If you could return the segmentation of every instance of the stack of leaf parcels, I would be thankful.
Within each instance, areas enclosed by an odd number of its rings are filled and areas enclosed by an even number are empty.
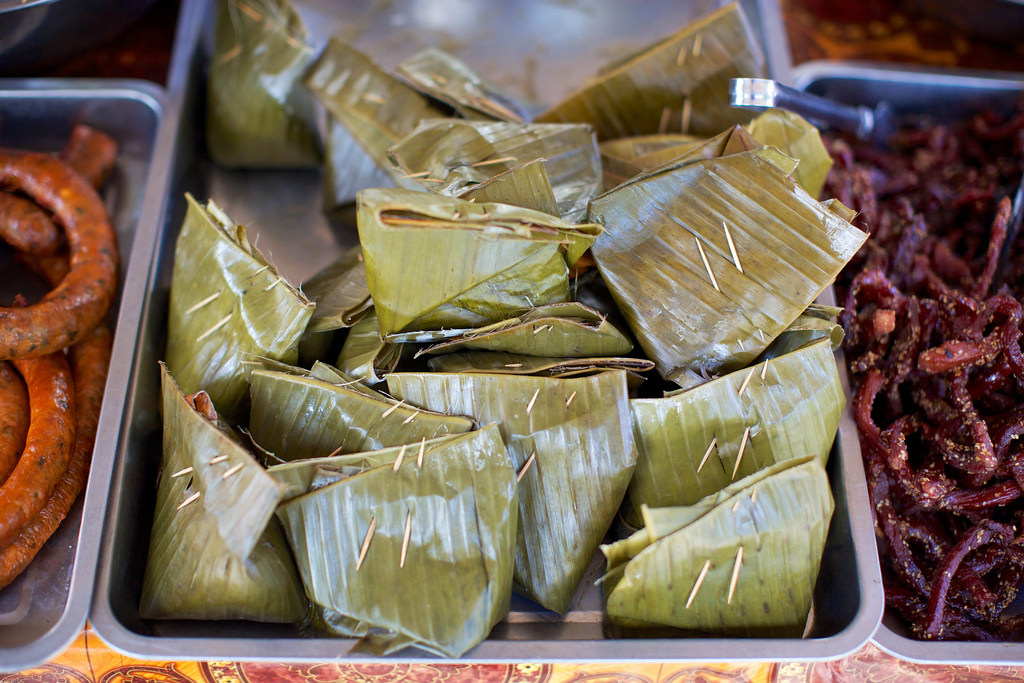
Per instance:
[[[688,630],[759,637],[799,637],[804,628],[834,506],[826,473],[814,456],[806,458],[786,460],[747,477],[688,507],[643,508],[644,528],[628,538],[602,548],[608,560],[608,571],[604,579],[608,615],[624,626],[665,625]]]

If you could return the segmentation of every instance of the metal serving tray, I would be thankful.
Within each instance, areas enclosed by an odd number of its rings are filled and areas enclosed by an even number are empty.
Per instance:
[[[792,74],[795,87],[847,103],[873,105],[883,100],[889,102],[895,114],[924,112],[941,121],[961,119],[983,109],[1011,112],[1024,92],[1024,73],[1013,79],[1005,73],[952,70],[894,68],[866,63],[812,62],[795,67]],[[1024,643],[937,642],[916,640],[909,637],[905,622],[895,610],[888,610],[872,639],[880,648],[902,659],[929,663],[1003,664],[1024,662]]]
[[[206,0],[196,0],[183,6],[169,88],[174,102],[182,102],[182,116],[172,168],[175,178],[151,273],[128,283],[145,294],[135,355],[122,359],[133,367],[133,381],[125,396],[125,411],[91,621],[96,632],[112,647],[138,657],[251,660],[324,660],[348,657],[353,640],[302,636],[295,627],[252,623],[143,620],[138,610],[154,502],[161,438],[157,360],[162,358],[174,244],[184,212],[183,191],[214,199],[235,220],[247,225],[286,276],[300,282],[335,257],[342,245],[355,243],[354,225],[330,224],[321,213],[320,173],[288,171],[225,171],[208,162],[203,151],[204,32],[210,25]],[[880,580],[871,537],[870,515],[856,436],[850,415],[845,415],[829,467],[836,507],[815,595],[812,618],[806,639],[653,638],[649,639],[605,639],[600,590],[592,585],[602,566],[597,557],[571,611],[563,618],[516,597],[511,612],[486,640],[464,656],[473,661],[720,660],[801,660],[837,658],[858,648],[870,637],[882,614]],[[609,36],[598,48],[617,53],[649,42],[685,23],[687,16],[651,21],[658,11],[679,13],[681,3],[649,3],[650,13],[639,12],[635,4],[606,3],[607,17],[592,3],[529,3],[490,3],[501,16],[488,19],[474,13],[474,21],[487,21],[475,32],[486,41],[500,25],[506,37],[525,33],[533,24],[528,18],[569,11],[583,26],[579,32],[546,29],[551,52],[589,59],[585,69],[561,70],[550,65],[539,70],[546,88],[549,102],[611,57],[587,43],[596,35]],[[405,2],[394,2],[385,16],[362,15],[360,27],[377,35],[377,40],[356,40],[388,65],[402,57],[388,52],[401,40],[383,38],[384,28],[431,20],[407,11]],[[511,71],[523,69],[524,53],[545,56],[532,33],[528,45],[494,61],[473,59],[473,45],[467,42],[462,57],[493,81],[522,96]],[[405,661],[437,661],[420,651],[408,648],[396,657]],[[751,9],[759,17],[778,12],[777,4],[762,1]],[[298,4],[306,10],[326,11],[326,2]],[[508,49],[507,41],[494,41],[495,49]],[[474,45],[478,55],[486,53],[489,45]],[[644,14],[643,22],[628,19],[632,14]]]
[[[60,151],[76,123],[91,124],[116,138],[119,148],[116,168],[101,193],[119,240],[122,272],[130,279],[136,269],[144,274],[151,260],[152,236],[141,238],[136,226],[160,219],[166,194],[162,174],[152,166],[166,103],[163,90],[151,84],[134,81],[84,81],[0,80],[0,146],[50,152]],[[127,382],[127,366],[115,361],[108,377],[96,445],[85,495],[80,497],[61,526],[24,573],[0,593],[0,671],[14,671],[41,663],[63,650],[83,628],[90,605],[113,462],[122,398]],[[47,290],[30,272],[16,263],[10,250],[0,244],[0,295],[5,301],[19,291],[34,296]],[[131,356],[125,349],[135,337],[134,325],[124,321],[137,319],[141,298],[126,290],[119,301],[122,322],[115,334],[114,359]],[[109,319],[117,320],[117,302]]]

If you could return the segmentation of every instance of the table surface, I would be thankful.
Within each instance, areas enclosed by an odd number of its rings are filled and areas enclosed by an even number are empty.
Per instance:
[[[36,681],[114,683],[272,683],[350,681],[377,683],[400,681],[466,683],[473,681],[493,681],[497,683],[601,683],[615,681],[662,683],[690,681],[738,681],[784,683],[862,680],[894,682],[903,681],[1024,681],[1024,666],[951,666],[914,664],[891,657],[870,644],[851,655],[832,662],[680,664],[608,663],[489,665],[441,662],[434,664],[277,663],[144,661],[126,657],[108,648],[87,626],[65,653],[42,665],[19,673],[0,674],[0,683]],[[922,0],[780,0],[786,22],[793,64],[819,59],[873,60],[1024,72],[1024,42],[1000,43],[967,32],[923,10]],[[58,77],[126,77],[165,83],[179,0],[159,0],[138,23],[115,40],[56,65],[25,76]]]

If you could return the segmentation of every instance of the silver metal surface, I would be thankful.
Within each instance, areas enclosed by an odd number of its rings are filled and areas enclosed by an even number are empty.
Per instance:
[[[119,156],[113,173],[101,193],[118,237],[123,272],[130,278],[136,264],[149,266],[153,238],[145,239],[137,226],[161,217],[165,195],[161,174],[151,169],[166,102],[163,91],[151,84],[133,81],[0,81],[0,146],[55,152],[61,150],[76,122],[92,125],[112,135],[119,144]],[[86,491],[25,573],[0,592],[0,671],[15,671],[38,664],[61,652],[79,633],[86,619],[91,601],[116,440],[116,429],[120,421],[122,397],[126,383],[117,352],[135,339],[136,299],[125,289],[119,302],[123,317],[116,331],[114,362],[107,384],[95,449]],[[5,300],[19,291],[32,295],[43,294],[47,288],[28,271],[17,266],[10,251],[0,248],[0,296]],[[116,304],[110,321],[116,320]]]
[[[938,121],[950,121],[963,118],[983,109],[990,109],[1007,113],[1014,111],[1019,99],[1024,93],[1024,73],[1015,78],[1005,73],[950,70],[894,68],[864,63],[817,62],[800,65],[793,70],[795,87],[846,103],[872,105],[883,100],[890,102],[896,116],[917,114],[923,111]],[[931,663],[966,664],[1024,664],[1024,643],[936,642],[919,641],[909,637],[905,621],[888,609],[872,640],[880,648],[902,659]]]
[[[157,361],[162,357],[174,244],[184,212],[183,192],[215,200],[235,221],[244,222],[287,277],[301,282],[356,239],[351,217],[330,223],[322,214],[319,172],[294,172],[226,171],[211,164],[202,153],[202,90],[206,56],[202,32],[210,27],[207,0],[185,0],[168,91],[182,113],[175,149],[171,157],[172,187],[166,222],[160,226],[152,269],[147,275],[139,272],[125,285],[145,297],[134,354],[122,358],[133,374],[127,390],[91,622],[96,632],[113,648],[143,658],[300,661],[348,658],[371,662],[371,657],[348,654],[354,640],[305,636],[292,626],[248,623],[144,620],[137,614],[154,502],[161,439]],[[845,414],[829,467],[836,507],[815,594],[812,619],[806,639],[735,639],[700,636],[617,639],[605,637],[600,589],[592,585],[602,565],[596,556],[568,615],[561,617],[514,596],[510,615],[464,658],[475,661],[564,661],[793,660],[832,659],[860,648],[874,630],[882,611],[880,585],[858,443],[850,415]],[[643,14],[622,24],[638,30],[621,39],[615,20],[604,18],[599,33],[578,30],[568,16],[586,24],[599,9],[597,2],[493,3],[500,14],[493,19],[464,6],[479,24],[472,32],[446,37],[459,55],[493,82],[510,87],[509,75],[523,72],[531,58],[565,50],[581,63],[562,71],[554,61],[537,70],[533,101],[543,102],[569,90],[608,59],[668,34],[686,22],[678,2],[602,3],[612,17]],[[389,13],[376,14],[364,3],[348,17],[364,30],[382,31],[394,21],[404,27],[401,36],[419,36],[412,22],[441,21],[437,14],[451,3],[407,0],[388,3]],[[552,12],[562,13],[557,29],[544,28],[552,45],[520,41],[518,51],[509,46],[538,17],[548,23]],[[400,41],[376,32],[374,38],[356,42],[387,65],[404,56],[391,52]],[[409,648],[387,661],[438,661]],[[506,50],[509,57],[482,62],[472,58],[473,51]],[[312,7],[327,11],[326,0],[297,4],[307,15]],[[759,17],[778,12],[778,5],[762,1]],[[319,25],[339,26],[336,14],[320,19]],[[531,14],[533,7],[548,13]]]

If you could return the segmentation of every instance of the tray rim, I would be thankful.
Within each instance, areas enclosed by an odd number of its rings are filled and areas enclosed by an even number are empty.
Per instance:
[[[4,650],[0,659],[4,668],[17,671],[44,663],[70,645],[86,623],[92,602],[102,535],[102,525],[88,522],[101,520],[105,514],[112,475],[113,449],[102,447],[109,442],[109,414],[119,414],[122,407],[115,397],[122,385],[120,368],[112,362],[105,386],[93,455],[84,494],[80,496],[82,508],[81,523],[76,540],[66,602],[60,615],[42,636],[26,645]],[[54,79],[1,78],[0,97],[38,98],[129,99],[140,101],[156,116],[157,121],[139,205],[139,214],[126,264],[122,264],[123,272],[121,298],[113,340],[112,358],[119,358],[118,350],[131,335],[126,322],[133,307],[139,304],[138,297],[124,286],[133,271],[150,262],[153,245],[152,239],[147,241],[143,227],[162,215],[166,198],[165,183],[166,173],[156,172],[155,163],[161,141],[166,135],[165,126],[169,101],[165,89],[153,82],[137,79],[69,78]]]

